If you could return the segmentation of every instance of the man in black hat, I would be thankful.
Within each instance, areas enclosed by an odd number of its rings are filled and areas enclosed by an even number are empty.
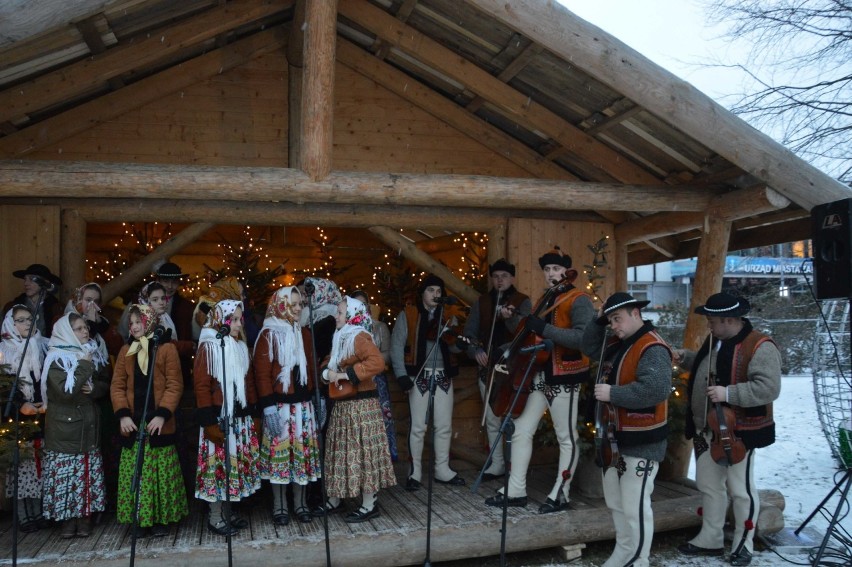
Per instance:
[[[710,334],[698,352],[678,351],[679,365],[691,369],[685,431],[687,439],[693,439],[696,461],[696,484],[702,495],[702,528],[698,535],[677,549],[685,555],[721,556],[724,552],[723,530],[729,497],[732,501],[735,523],[730,564],[740,566],[749,565],[752,559],[754,527],[759,509],[758,491],[754,483],[755,449],[773,444],[775,437],[772,403],[780,394],[781,380],[781,355],[773,341],[767,336],[753,329],[749,320],[744,317],[750,310],[749,302],[744,298],[718,292],[707,299],[706,304],[695,309],[695,313],[706,316]],[[708,412],[717,410],[710,403],[733,408],[735,417],[734,432],[742,441],[746,449],[745,458],[735,464],[715,462],[709,450],[714,434],[708,424]],[[714,384],[707,383],[711,375],[715,377]]]
[[[668,399],[671,389],[671,350],[650,322],[642,320],[641,309],[650,302],[636,299],[624,292],[617,292],[608,298],[601,310],[595,324],[586,327],[582,350],[589,356],[598,360],[604,348],[603,365],[594,392],[600,432],[609,431],[612,441],[604,438],[602,446],[609,450],[606,455],[598,455],[603,472],[603,485],[606,504],[611,511],[616,532],[616,547],[602,567],[647,567],[654,530],[651,497],[659,464],[665,456],[668,433]],[[611,327],[611,337],[607,340],[606,325]]]
[[[480,295],[479,300],[471,306],[471,312],[465,324],[464,335],[476,340],[467,348],[467,355],[479,364],[479,386],[486,413],[486,427],[489,444],[493,446],[498,439],[501,419],[493,413],[486,398],[489,366],[500,356],[500,347],[511,341],[521,318],[530,314],[532,305],[529,297],[515,289],[514,284],[516,270],[514,265],[501,258],[489,267],[492,285],[490,293]],[[502,441],[494,451],[489,467],[484,471],[483,480],[487,481],[502,477],[505,473],[505,466]]]
[[[174,323],[177,334],[177,339],[188,341],[193,339],[192,324],[194,305],[179,295],[180,281],[186,275],[176,263],[167,262],[158,267],[154,274],[157,282],[165,287],[167,304],[166,312],[170,315]]]
[[[508,496],[508,506],[525,507],[527,503],[526,476],[532,452],[533,438],[541,418],[546,411],[550,413],[560,449],[559,463],[554,483],[544,503],[539,509],[540,514],[557,512],[568,508],[570,485],[579,459],[578,402],[580,384],[589,380],[589,359],[580,351],[584,330],[594,317],[594,307],[590,297],[572,284],[579,273],[572,266],[571,257],[556,247],[538,259],[549,292],[539,300],[540,316],[526,318],[525,330],[551,342],[554,346],[542,370],[533,377],[531,389],[522,413],[514,422],[515,430],[512,438],[511,469],[507,496],[500,490],[496,495],[486,499],[485,505],[500,507]]]
[[[12,276],[23,279],[23,293],[6,304],[3,309],[3,315],[16,304],[25,305],[32,313],[36,314],[35,321],[36,328],[44,337],[50,338],[54,321],[63,315],[63,308],[54,294],[62,284],[61,279],[52,273],[47,266],[40,264],[32,264],[26,268],[14,271]],[[36,311],[39,293],[43,287],[46,291],[41,309],[37,314]]]
[[[434,431],[434,478],[439,484],[464,485],[466,481],[449,467],[449,455],[452,431],[453,393],[452,378],[458,374],[458,367],[453,365],[448,344],[437,338],[441,323],[437,316],[439,303],[435,301],[445,296],[444,281],[431,273],[424,279],[419,287],[416,306],[408,305],[399,314],[394,325],[391,338],[391,361],[394,373],[401,388],[408,396],[410,411],[410,424],[408,442],[411,466],[405,489],[409,491],[420,489],[422,478],[422,454],[425,434],[427,429],[426,421],[429,399],[429,385],[433,375],[437,386],[435,391],[432,420]],[[424,371],[418,375],[420,368],[425,364]],[[436,339],[438,347],[433,350]]]

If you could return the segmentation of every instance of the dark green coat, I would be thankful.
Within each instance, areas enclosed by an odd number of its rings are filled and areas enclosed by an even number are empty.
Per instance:
[[[81,359],[75,371],[75,383],[71,393],[65,392],[66,372],[54,362],[50,367],[47,378],[47,394],[48,402],[45,420],[45,450],[73,454],[81,454],[100,448],[100,409],[96,400],[109,392],[109,372],[95,372],[93,362]],[[90,376],[93,380],[93,388],[91,393],[85,394],[81,391]]]

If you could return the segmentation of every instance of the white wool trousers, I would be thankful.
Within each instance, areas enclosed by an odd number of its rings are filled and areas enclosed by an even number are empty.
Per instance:
[[[446,392],[436,386],[435,391],[432,425],[434,429],[434,470],[435,478],[441,481],[450,481],[456,474],[449,466],[449,456],[452,432],[453,394],[453,387]],[[416,385],[408,393],[411,421],[408,443],[411,462],[410,477],[422,483],[422,456],[425,436],[428,429],[426,421],[429,401],[429,392],[421,393]],[[427,368],[424,372],[427,381],[431,378],[433,372],[443,373],[443,369],[431,370]]]
[[[615,549],[602,567],[647,567],[654,530],[653,514],[651,506],[651,498],[654,488],[654,482],[658,469],[658,462],[649,459],[626,456],[622,456],[624,469],[623,474],[619,475],[618,466],[609,467],[602,476],[606,506],[611,510],[616,533]]]
[[[496,441],[497,445],[492,455],[490,466],[483,472],[499,476],[505,473],[504,450],[504,445],[500,430],[502,419],[493,413],[486,397],[488,386],[486,382],[479,380],[479,388],[485,409],[485,423],[488,441],[490,447],[494,447]]]

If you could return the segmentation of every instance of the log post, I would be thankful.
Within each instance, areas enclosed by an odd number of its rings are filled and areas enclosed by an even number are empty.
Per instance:
[[[308,55],[304,63],[304,71],[302,95],[301,136],[300,152],[301,156],[301,169],[314,181],[324,179],[331,171],[332,159],[334,88],[337,10],[337,0],[307,1],[305,12],[304,53]]]
[[[122,293],[151,272],[154,264],[161,260],[165,260],[196,240],[215,225],[211,223],[196,223],[188,227],[159,246],[149,254],[118,276],[103,286],[103,305]]]
[[[63,282],[64,295],[69,297],[72,292],[85,282],[85,260],[87,223],[76,209],[62,209],[61,214],[60,268],[60,276]]]
[[[616,240],[614,248],[614,271],[613,269],[614,279],[615,291],[628,291],[627,277],[628,265],[628,249],[626,241],[620,240]],[[601,299],[606,301],[606,296]]]
[[[684,337],[683,345],[685,349],[695,350],[700,346],[707,333],[706,322],[704,316],[694,314],[694,310],[698,305],[702,305],[709,296],[720,291],[725,265],[732,224],[730,221],[723,221],[707,216],[704,231],[699,247],[697,259],[695,280]]]
[[[507,257],[506,245],[507,241],[507,226],[504,222],[500,224],[492,227],[488,231],[487,261],[489,266],[498,260]],[[489,289],[491,288],[490,277],[489,279]]]
[[[417,248],[415,244],[406,239],[393,229],[382,226],[374,226],[369,228],[370,232],[391,248],[397,251],[420,268],[439,277],[444,280],[446,288],[457,296],[469,306],[478,300],[479,294],[454,275],[447,267],[433,259],[426,253]]]
[[[297,0],[294,9],[293,21],[289,29],[289,35],[286,55],[288,63],[288,167],[293,168],[299,167],[301,163],[301,153],[300,149],[301,135],[302,90],[304,59],[304,36],[303,27],[305,20],[305,0]]]

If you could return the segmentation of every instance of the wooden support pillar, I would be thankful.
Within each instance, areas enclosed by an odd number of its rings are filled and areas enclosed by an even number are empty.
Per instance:
[[[507,225],[504,223],[492,227],[487,231],[488,236],[487,257],[488,264],[490,265],[502,258],[507,258],[507,252],[506,248],[507,240]]]
[[[304,62],[304,71],[302,95],[301,132],[300,154],[301,158],[301,168],[314,182],[323,179],[331,172],[333,141],[333,120],[337,9],[338,0],[307,1],[305,12],[304,53],[308,55]]]
[[[103,286],[103,303],[105,304],[151,273],[154,264],[161,260],[165,260],[196,240],[215,225],[211,223],[196,223],[188,227],[159,246],[149,254],[120,275]]]
[[[447,290],[456,295],[467,304],[471,305],[478,300],[479,294],[454,275],[447,267],[432,258],[426,253],[417,248],[415,244],[406,239],[395,230],[384,226],[369,227],[370,232],[391,248],[396,251],[422,269],[436,275],[444,280]]]
[[[700,345],[707,334],[707,329],[705,317],[694,313],[694,309],[705,302],[708,296],[720,292],[731,232],[732,222],[719,220],[709,216],[705,220],[705,225],[697,256],[696,273],[684,337],[683,345],[685,349],[696,350]]]
[[[73,291],[85,282],[85,263],[87,223],[77,209],[63,209],[61,213],[60,269],[60,276],[63,282],[64,296],[70,296]]]
[[[628,268],[628,255],[627,242],[623,240],[616,240],[614,248],[614,255],[613,262],[614,268],[613,272],[615,291],[628,291],[628,286],[627,276]],[[606,301],[606,297],[602,297],[602,301]]]
[[[288,63],[288,168],[300,168],[301,160],[301,153],[300,149],[301,137],[302,90],[304,59],[304,34],[303,27],[305,20],[305,0],[297,0],[294,7],[293,21],[289,28],[289,35],[286,55]]]

